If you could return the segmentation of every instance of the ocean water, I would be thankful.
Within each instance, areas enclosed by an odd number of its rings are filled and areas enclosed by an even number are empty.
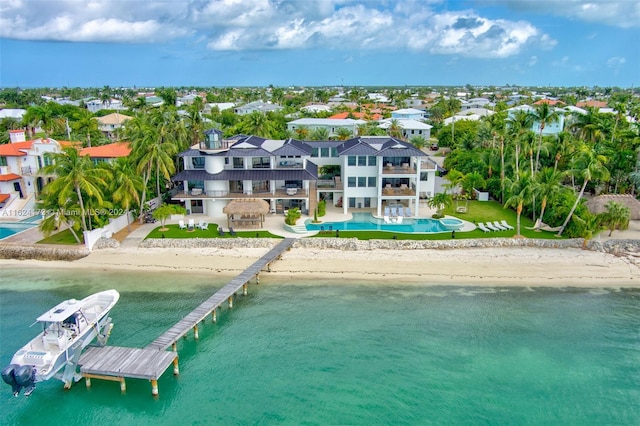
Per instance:
[[[0,425],[106,425],[179,424],[183,425],[308,424],[427,424],[640,425],[640,289],[610,290],[527,288],[493,288],[329,282],[297,283],[275,281],[264,273],[260,285],[250,284],[248,297],[238,296],[233,310],[221,309],[216,325],[208,319],[200,328],[200,341],[195,341],[192,334],[178,343],[181,375],[174,377],[171,368],[159,379],[159,398],[151,397],[149,381],[128,379],[126,393],[121,393],[117,382],[93,380],[90,390],[81,381],[65,392],[60,382],[40,383],[32,396],[13,398],[9,386],[0,387]],[[4,268],[0,276],[0,364],[7,365],[13,353],[39,331],[29,327],[38,315],[63,299],[83,297],[101,289],[116,288],[122,295],[111,314],[115,324],[109,344],[143,347],[228,281],[228,277],[171,273],[116,273],[104,271],[26,270]]]

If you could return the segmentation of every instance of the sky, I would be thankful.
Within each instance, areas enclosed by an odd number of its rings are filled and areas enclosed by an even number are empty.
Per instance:
[[[164,0],[0,0],[0,87],[51,87],[268,86],[464,86],[564,86],[637,87],[640,83],[640,0],[432,0],[410,1],[376,0]]]

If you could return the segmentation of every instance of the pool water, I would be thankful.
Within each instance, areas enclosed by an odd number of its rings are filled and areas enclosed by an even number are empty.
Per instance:
[[[18,222],[0,222],[0,240],[9,237],[26,230],[38,225],[36,224],[43,217],[39,215],[36,215]]]
[[[403,218],[403,222],[399,224],[393,223],[386,223],[381,219],[373,217],[370,213],[354,213],[352,219],[341,222],[335,222],[311,223],[311,219],[305,222],[306,229],[309,231],[347,230],[358,231],[368,231],[373,230],[404,233],[428,233],[449,232],[438,219],[429,219]]]

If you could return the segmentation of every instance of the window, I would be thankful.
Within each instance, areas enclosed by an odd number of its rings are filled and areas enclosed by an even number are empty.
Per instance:
[[[243,169],[244,167],[244,159],[241,157],[234,157],[233,160],[233,168],[236,169]]]
[[[257,169],[270,168],[270,161],[269,157],[253,157],[252,160],[252,167],[253,169]]]
[[[366,183],[367,181],[366,177],[358,177],[358,187],[366,187]]]
[[[367,162],[367,157],[363,156],[358,156],[358,166],[366,166]]]
[[[364,200],[364,207],[366,208],[370,208],[371,206],[371,198],[367,197],[365,197]]]
[[[319,148],[312,148],[312,155],[310,156],[314,157],[318,157],[319,152]]]
[[[203,157],[192,157],[192,165],[194,169],[204,169],[205,167],[205,158]]]
[[[349,198],[349,207],[351,208],[355,208],[356,206],[356,198]]]
[[[44,155],[43,153],[44,166],[47,166],[53,164],[53,161],[51,156],[49,153],[45,153]]]
[[[367,187],[376,187],[376,183],[377,179],[376,177],[368,177]]]
[[[321,157],[328,158],[330,156],[330,152],[329,148],[321,148]]]
[[[333,147],[335,148],[331,148],[331,157],[337,158],[338,157],[339,157],[337,150],[337,148]]]
[[[0,166],[7,166],[7,158],[4,156],[0,156]]]
[[[354,156],[348,156],[348,165],[351,166],[355,166],[356,164],[356,157]]]
[[[369,156],[368,159],[368,165],[371,166],[376,166],[377,163],[376,158],[375,156]]]
[[[427,172],[422,172],[420,175],[420,180],[423,181],[428,181],[428,177],[429,173]]]
[[[348,187],[356,187],[356,177],[348,177]]]

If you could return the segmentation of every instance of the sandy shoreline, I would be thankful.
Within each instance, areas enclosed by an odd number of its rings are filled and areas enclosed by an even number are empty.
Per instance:
[[[264,282],[275,281],[356,281],[361,282],[448,285],[578,287],[640,288],[640,266],[629,259],[605,253],[573,249],[555,249],[523,247],[503,248],[474,248],[439,250],[373,250],[347,251],[327,249],[293,249],[284,253],[281,259],[273,263],[270,272],[264,272],[261,276]],[[0,259],[0,267],[35,268],[84,268],[108,270],[155,271],[175,271],[198,273],[213,272],[231,277],[239,273],[269,250],[265,248],[248,248],[226,249],[213,248],[191,249],[119,249],[96,250],[86,257],[73,262]]]

